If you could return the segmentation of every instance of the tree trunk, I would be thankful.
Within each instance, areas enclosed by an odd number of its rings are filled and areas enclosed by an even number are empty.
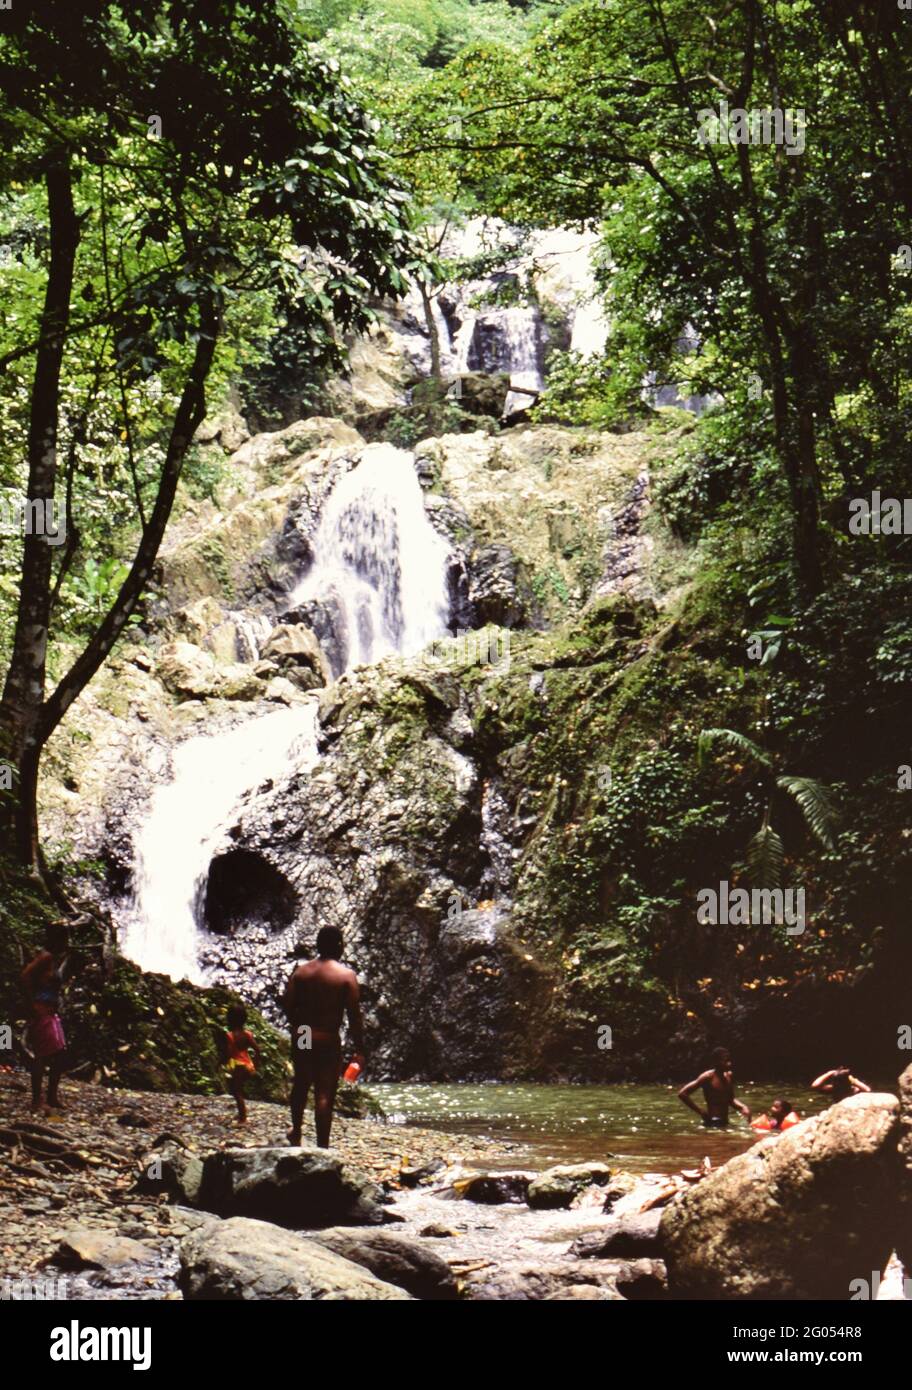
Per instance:
[[[434,380],[438,381],[442,379],[441,353],[439,331],[433,312],[431,297],[423,280],[418,281],[429,336],[431,359],[431,374]]]
[[[213,295],[200,306],[200,332],[190,372],[185,383],[171,432],[155,504],[139,543],[133,564],[112,606],[85,648],[50,696],[33,714],[30,737],[17,753],[19,783],[14,800],[18,855],[26,865],[40,872],[41,855],[37,829],[37,791],[41,752],[65,713],[102,665],[133,613],[150,576],[168,522],[186,454],[194,434],[205,415],[205,385],[212,364],[219,330],[219,316]],[[50,575],[48,571],[48,602]]]
[[[40,753],[39,728],[45,685],[53,551],[48,538],[25,526],[20,597],[13,646],[0,709],[0,737],[4,754],[18,767],[19,792],[14,825],[0,824],[1,829],[14,836],[18,856],[28,865],[37,866],[39,859],[35,790]],[[55,494],[57,467],[57,441],[61,366],[69,322],[74,268],[79,238],[79,224],[73,204],[71,167],[68,153],[58,155],[46,173],[50,238],[50,262],[40,328],[30,405],[27,502],[40,504],[38,515],[49,515]],[[35,511],[27,507],[25,514],[35,516]]]
[[[796,331],[772,283],[762,213],[758,204],[751,166],[750,147],[742,142],[737,145],[737,160],[743,201],[748,212],[748,262],[746,279],[765,340],[770,363],[775,439],[787,482],[793,514],[792,548],[794,573],[801,596],[806,599],[817,593],[820,586],[819,537],[819,503],[813,406],[808,391],[807,369],[802,365],[804,349],[800,331]],[[740,83],[732,100],[740,107],[749,106],[754,72],[754,47],[757,40],[760,12],[755,0],[750,0],[747,9],[748,21]]]
[[[40,721],[40,738],[42,745],[54,730],[67,710],[102,665],[130,618],[148,582],[171,512],[185,457],[196,429],[205,417],[205,386],[214,355],[219,331],[219,318],[214,302],[210,300],[201,306],[201,325],[194,358],[175,416],[154,506],[141,539],[131,568],[110,610],[83,651],[44,705]]]

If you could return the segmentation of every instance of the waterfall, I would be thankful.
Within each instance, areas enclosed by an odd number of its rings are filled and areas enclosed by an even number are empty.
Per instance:
[[[172,780],[154,791],[148,816],[134,838],[134,900],[124,925],[122,950],[144,969],[202,982],[197,960],[199,910],[211,856],[224,834],[228,820],[244,793],[284,765],[292,755],[306,763],[316,760],[316,701],[304,705],[269,713],[217,734],[199,734],[178,745],[172,755]]]
[[[258,660],[262,646],[271,631],[270,620],[263,614],[247,614],[240,610],[227,615],[234,624],[236,633],[236,652],[238,661],[251,663]]]
[[[504,308],[464,309],[465,316],[455,336],[452,349],[457,373],[476,371],[508,373],[510,379],[510,391],[505,402],[504,415],[531,406],[543,385],[541,365],[541,316],[537,305],[512,305]]]
[[[315,601],[330,608],[335,618],[337,646],[343,652],[342,669],[373,663],[392,653],[408,655],[418,652],[446,630],[448,607],[446,578],[447,544],[428,523],[412,455],[389,444],[371,444],[364,449],[358,466],[339,481],[329,499],[314,540],[314,565],[292,595],[292,608]]]
[[[506,364],[510,377],[510,390],[504,406],[504,415],[508,416],[517,411],[532,406],[543,386],[539,335],[540,321],[538,306],[531,308],[513,307],[503,312],[502,329],[504,335]]]
[[[306,770],[317,762],[317,695],[300,704],[277,712],[273,707],[227,730],[193,736],[173,749],[171,780],[155,789],[146,818],[134,836],[134,896],[121,921],[122,951],[144,969],[202,982],[199,953],[202,938],[201,911],[210,864],[247,793],[267,778],[279,778],[290,762]],[[338,481],[328,499],[314,541],[314,564],[292,597],[293,604],[311,600],[331,606],[338,616],[344,669],[395,653],[414,654],[446,631],[448,612],[446,570],[449,548],[428,522],[412,455],[385,443],[365,447],[358,465]],[[262,634],[251,626],[251,647],[258,647]]]

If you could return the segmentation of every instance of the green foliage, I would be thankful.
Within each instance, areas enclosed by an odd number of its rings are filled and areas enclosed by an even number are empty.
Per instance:
[[[85,624],[89,627],[106,612],[116,595],[126,575],[126,567],[112,556],[99,562],[92,558],[87,560],[80,571],[72,576],[69,588],[74,615],[72,624],[75,628],[81,616]]]
[[[772,765],[770,757],[752,740],[735,730],[711,728],[700,731],[697,748],[698,765],[704,766],[710,751],[718,745],[741,756],[752,760],[768,770]]]
[[[554,353],[549,360],[546,386],[530,413],[530,417],[535,423],[552,421],[573,426],[585,426],[608,430],[628,423],[634,414],[647,415],[646,407],[639,399],[632,405],[628,393],[611,368],[608,357],[583,358],[578,352],[568,351]]]
[[[876,453],[890,466],[909,439],[909,384],[897,369],[912,331],[912,278],[894,252],[910,208],[906,164],[899,153],[912,132],[906,97],[912,65],[912,28],[887,6],[882,25],[847,28],[838,6],[730,6],[710,24],[684,0],[616,5],[584,0],[568,7],[530,39],[518,60],[496,44],[467,50],[420,86],[400,113],[402,159],[416,187],[437,186],[462,207],[478,206],[520,224],[601,223],[605,247],[599,270],[611,327],[608,382],[583,383],[583,415],[639,409],[644,375],[686,391],[719,394],[730,409],[729,428],[762,427],[785,497],[782,518],[790,544],[780,548],[804,600],[822,584],[820,516],[839,484],[859,485]],[[679,468],[667,479],[665,501],[682,534],[696,534],[729,496],[755,484],[758,460],[745,450],[722,449],[727,474],[709,458]],[[747,109],[800,108],[807,116],[800,145],[707,140],[704,113],[719,109],[720,91],[737,94]],[[558,372],[551,404],[573,420],[572,384]]]
[[[763,888],[776,888],[781,886],[785,855],[783,840],[766,820],[758,832],[752,837],[747,847],[747,865],[751,881],[755,886]]]
[[[697,541],[715,519],[730,520],[733,512],[763,498],[767,505],[781,506],[781,496],[777,496],[776,478],[767,413],[749,409],[747,401],[739,401],[735,407],[714,409],[700,419],[698,426],[657,469],[654,497],[658,510],[674,534],[687,542]]]
[[[548,569],[535,575],[531,582],[531,588],[534,595],[540,604],[548,605],[556,599],[560,605],[566,604],[569,598],[569,592],[566,584],[558,570],[550,566]]]
[[[776,779],[776,785],[795,799],[802,811],[808,828],[826,849],[834,849],[837,815],[831,794],[823,784],[813,779],[803,777],[781,776]]]
[[[784,847],[781,839],[769,822],[774,789],[778,789],[794,799],[801,811],[808,829],[826,849],[834,850],[838,819],[832,795],[822,783],[814,779],[786,774],[773,776],[777,761],[749,738],[735,730],[714,728],[701,731],[697,744],[697,765],[704,765],[708,753],[717,747],[755,764],[763,773],[768,789],[768,803],[761,828],[750,841],[747,853],[748,866],[758,885],[777,884],[783,861]]]

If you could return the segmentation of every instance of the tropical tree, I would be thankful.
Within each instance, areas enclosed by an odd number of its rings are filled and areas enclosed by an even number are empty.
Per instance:
[[[700,343],[691,387],[754,408],[769,425],[788,495],[791,563],[800,597],[814,595],[822,583],[821,528],[831,496],[865,478],[866,454],[844,427],[848,401],[861,396],[876,409],[880,437],[887,419],[902,420],[906,386],[899,365],[912,279],[896,262],[897,249],[909,241],[911,121],[907,96],[912,75],[912,24],[891,0],[769,6],[757,0],[737,0],[710,15],[683,0],[582,0],[536,36],[518,60],[498,45],[478,45],[429,79],[400,114],[399,156],[412,177],[434,163],[491,211],[518,222],[601,224],[608,248],[603,282],[613,330],[609,343],[611,371],[635,406],[647,371],[665,379],[682,369],[680,343],[687,332]],[[751,130],[723,119],[724,111],[750,115]]]
[[[785,856],[785,847],[781,837],[772,824],[772,816],[777,792],[793,799],[799,808],[809,831],[826,850],[834,849],[838,822],[832,795],[824,784],[814,779],[779,771],[777,760],[747,736],[735,730],[709,727],[700,732],[697,747],[698,764],[703,766],[713,749],[720,749],[744,758],[759,770],[762,777],[765,805],[761,826],[748,843],[746,856],[749,873],[758,886],[779,887]]]
[[[72,526],[65,546],[27,527],[16,567],[19,595],[0,711],[0,751],[16,769],[15,794],[1,799],[2,827],[25,864],[40,866],[36,797],[39,760],[50,735],[110,652],[147,588],[195,430],[205,415],[207,387],[218,373],[219,354],[269,306],[293,301],[310,343],[312,361],[337,355],[340,332],[367,326],[372,295],[398,293],[411,244],[402,193],[374,141],[377,123],[360,109],[335,63],[315,55],[286,24],[281,4],[259,0],[89,0],[77,6],[12,7],[0,26],[0,205],[7,219],[1,275],[21,298],[2,315],[5,414],[20,425],[25,458],[4,461],[4,481],[19,477],[30,504],[62,505]],[[98,483],[98,445],[106,444],[126,486],[115,489],[124,513],[108,520],[133,540],[116,593],[82,640],[75,658],[48,690],[50,622],[77,569],[86,530],[79,507]]]

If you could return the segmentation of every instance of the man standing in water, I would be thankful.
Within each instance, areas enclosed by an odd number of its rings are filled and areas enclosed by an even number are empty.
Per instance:
[[[734,1085],[731,1056],[727,1049],[720,1047],[713,1050],[711,1057],[714,1067],[702,1073],[693,1081],[682,1087],[678,1094],[681,1101],[699,1115],[705,1127],[722,1129],[728,1126],[729,1107],[734,1107],[743,1115],[747,1122],[751,1122],[751,1112],[748,1106],[736,1098]],[[706,1107],[705,1113],[691,1098],[691,1093],[698,1089],[702,1089]]]
[[[311,1083],[314,1089],[317,1146],[328,1148],[341,1061],[341,1044],[339,1033],[343,1016],[347,1016],[355,1053],[353,1060],[364,1066],[364,1042],[359,987],[355,972],[339,963],[343,947],[342,931],[334,927],[323,927],[317,935],[317,958],[296,966],[288,981],[283,998],[283,1007],[291,1025],[294,1078],[291,1101],[291,1127],[287,1137],[292,1146],[300,1145],[303,1115]]]

